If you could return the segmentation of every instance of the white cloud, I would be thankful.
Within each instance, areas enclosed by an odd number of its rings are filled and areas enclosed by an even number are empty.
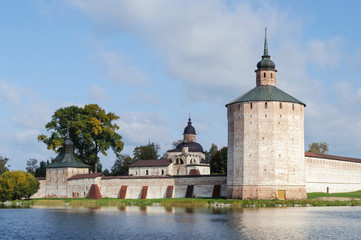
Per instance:
[[[308,56],[309,58],[308,60],[316,65],[323,67],[335,67],[338,63],[341,57],[340,48],[340,46],[343,41],[341,37],[334,37],[326,41],[316,40],[309,42]]]
[[[129,56],[127,56],[118,52],[110,51],[101,51],[100,56],[104,66],[105,75],[110,79],[116,82],[120,83],[139,84],[143,84],[146,82],[146,78],[144,74],[134,65],[133,65],[132,61]]]
[[[147,144],[149,140],[152,142],[158,143],[162,146],[168,144],[173,140],[171,140],[167,122],[165,118],[162,114],[156,113],[149,113],[131,112],[129,113],[119,113],[120,118],[117,122],[120,129],[118,131],[123,137],[124,141],[131,145],[143,145]]]
[[[263,29],[266,25],[269,30],[269,52],[279,71],[277,77],[278,87],[307,104],[306,113],[306,141],[325,140],[333,144],[335,154],[342,149],[356,149],[360,145],[358,140],[361,136],[360,122],[356,119],[361,119],[361,112],[358,104],[360,97],[361,87],[348,79],[336,80],[330,88],[328,79],[317,79],[309,75],[309,66],[317,66],[319,70],[318,74],[327,78],[329,70],[336,71],[341,59],[347,59],[342,50],[344,38],[337,36],[326,39],[321,39],[302,42],[303,19],[297,19],[297,14],[289,13],[284,9],[267,5],[267,2],[261,1],[256,8],[246,2],[238,2],[229,7],[225,1],[169,1],[165,0],[153,1],[117,1],[75,0],[71,2],[91,17],[94,23],[95,32],[99,35],[108,35],[120,32],[139,37],[151,44],[163,59],[170,78],[179,80],[185,88],[185,99],[194,102],[209,102],[211,98],[213,103],[226,102],[240,95],[255,85],[255,75],[253,71],[262,54],[263,38]],[[148,130],[147,136],[158,136],[156,130],[150,132],[133,113],[131,121],[122,123],[127,136],[134,141],[147,141],[143,131],[133,134],[129,129],[135,130],[139,129]],[[121,60],[111,60],[119,58],[113,53],[108,53],[108,66],[127,65]],[[114,68],[114,73],[107,72],[109,76],[117,76],[118,70]],[[124,79],[123,73],[113,79]]]
[[[106,102],[108,100],[108,96],[105,90],[98,85],[97,84],[93,84],[90,89],[88,95],[91,100],[97,102]]]
[[[29,91],[21,87],[15,86],[17,85],[12,85],[8,83],[5,81],[1,81],[0,84],[0,94],[3,101],[11,106],[16,107],[14,106],[19,106],[21,101],[21,95]]]

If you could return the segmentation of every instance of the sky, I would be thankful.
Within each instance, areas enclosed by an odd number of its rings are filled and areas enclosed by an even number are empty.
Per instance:
[[[45,125],[57,109],[73,105],[97,104],[108,112],[113,112],[120,117],[117,123],[124,142],[123,153],[131,155],[135,146],[145,145],[150,141],[161,145],[161,154],[172,148],[172,141],[180,140],[190,114],[197,133],[197,140],[207,151],[213,142],[220,147],[227,146],[227,121],[225,104],[253,88],[256,83],[254,70],[263,53],[264,27],[268,29],[269,54],[276,65],[277,73],[277,87],[305,103],[305,149],[310,143],[327,141],[331,154],[342,156],[361,158],[361,31],[359,27],[361,1],[310,1],[264,0],[260,1],[212,0],[131,0],[127,1],[105,0],[25,0],[21,1],[2,1],[0,7],[0,155],[9,158],[10,169],[25,169],[27,159],[47,160],[56,155],[37,139],[38,134],[47,134]],[[104,168],[110,169],[116,158],[110,151],[107,157],[100,157]]]

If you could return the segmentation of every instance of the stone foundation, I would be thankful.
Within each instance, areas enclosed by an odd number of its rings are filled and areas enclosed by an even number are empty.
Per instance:
[[[292,199],[307,199],[306,190],[306,186],[227,186],[227,190],[226,197],[234,199],[287,199],[285,200]],[[281,196],[283,194],[279,191],[283,191],[285,197]]]

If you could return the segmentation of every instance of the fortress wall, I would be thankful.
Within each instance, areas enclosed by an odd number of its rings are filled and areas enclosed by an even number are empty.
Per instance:
[[[174,186],[173,191],[173,198],[183,198],[185,197],[188,185],[194,185],[194,197],[212,197],[214,185],[221,185],[221,196],[225,196],[226,192],[226,176],[208,176],[194,177],[185,176],[183,177],[153,177],[149,178],[143,177],[134,178],[136,177],[103,178],[99,186],[103,197],[118,198],[120,190],[122,186],[127,186],[126,199],[139,199],[141,196],[141,191],[143,186],[148,186],[147,199],[158,198],[165,198],[168,185],[169,186]]]
[[[309,157],[305,157],[306,169],[306,192],[327,192],[328,188],[329,193],[340,192],[347,192],[361,190],[361,163],[351,162],[336,160],[317,158]]]
[[[38,178],[39,183],[40,183],[38,192],[31,196],[31,198],[44,198],[45,196],[46,184],[46,180],[44,179],[39,180]]]

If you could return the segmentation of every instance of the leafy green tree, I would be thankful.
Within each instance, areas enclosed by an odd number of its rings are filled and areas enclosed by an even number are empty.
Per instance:
[[[143,160],[158,159],[159,157],[159,153],[160,145],[153,142],[154,143],[149,143],[148,145],[140,146],[135,147],[133,151],[133,160],[135,161],[139,160]]]
[[[45,163],[45,161],[40,161],[40,162],[39,166],[35,169],[35,177],[46,177],[46,166],[48,166],[50,164],[48,159]]]
[[[76,155],[82,162],[91,166],[96,172],[98,169],[99,157],[99,153],[105,156],[107,155],[107,151],[110,147],[117,157],[122,150],[124,145],[121,135],[115,132],[120,128],[113,122],[120,118],[112,112],[107,113],[96,104],[84,105],[84,108],[76,106],[70,106],[56,110],[52,117],[52,120],[45,125],[46,129],[50,132],[48,136],[42,134],[38,136],[38,140],[44,142],[47,146],[47,148],[52,150],[57,153],[61,151],[63,143],[67,133],[67,125],[69,129],[70,138],[73,142]]]
[[[328,146],[329,146],[326,142],[322,142],[318,143],[316,142],[314,142],[308,145],[308,148],[309,146],[308,152],[310,152],[318,154],[328,154],[329,149]]]
[[[0,175],[5,172],[9,170],[10,165],[7,164],[9,160],[8,158],[0,156]]]
[[[104,169],[103,174],[106,176],[110,176],[111,174],[109,170],[108,169]]]
[[[114,164],[111,169],[111,175],[115,176],[120,175],[125,175],[127,174],[129,170],[129,166],[133,161],[131,157],[129,155],[125,154],[120,154],[116,160]]]
[[[0,176],[0,201],[12,200],[16,200],[24,198],[28,198],[37,192],[39,188],[40,183],[35,178],[32,174],[21,171],[7,171]]]
[[[38,167],[37,162],[38,164],[38,160],[36,159],[29,159],[27,162],[26,171],[31,174],[35,176],[35,172]]]
[[[218,146],[216,144],[212,143],[210,148],[208,152],[207,150],[205,153],[206,157],[205,155],[207,161],[211,163],[212,161],[212,154],[217,151],[218,151]]]
[[[226,174],[227,172],[227,151],[228,151],[227,147],[223,147],[222,149],[215,151],[212,154],[212,159],[210,164],[211,170],[211,174]]]

